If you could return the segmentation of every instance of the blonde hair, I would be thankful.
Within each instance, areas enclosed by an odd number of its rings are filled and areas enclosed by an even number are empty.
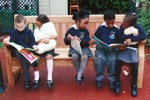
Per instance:
[[[24,21],[26,24],[26,20],[24,16],[20,14],[16,16],[14,20],[15,23],[20,23]]]

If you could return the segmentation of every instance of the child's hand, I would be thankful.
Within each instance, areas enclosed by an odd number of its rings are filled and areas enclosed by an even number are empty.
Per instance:
[[[33,45],[33,49],[36,51],[38,51],[38,49],[39,49],[37,45]]]
[[[82,41],[76,36],[74,36],[74,39],[78,40],[80,42]]]
[[[49,39],[47,38],[46,38],[42,41],[46,44],[50,43],[49,42]]]
[[[138,32],[134,32],[133,34],[134,36],[138,36],[139,33]]]
[[[93,39],[91,39],[91,43],[94,44],[95,42],[95,40]]]
[[[73,39],[73,36],[69,34],[68,33],[67,39],[69,40]]]
[[[131,39],[127,39],[126,38],[125,43],[127,43],[127,45],[130,45],[131,43]]]
[[[6,37],[8,38],[4,38],[3,42],[2,42],[5,46],[9,46],[8,42],[10,41],[10,37]]]

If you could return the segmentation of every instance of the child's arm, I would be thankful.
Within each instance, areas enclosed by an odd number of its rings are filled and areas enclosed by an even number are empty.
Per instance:
[[[65,35],[64,39],[64,43],[67,45],[68,45],[70,44],[71,36],[70,32],[71,34],[70,30],[70,28]]]

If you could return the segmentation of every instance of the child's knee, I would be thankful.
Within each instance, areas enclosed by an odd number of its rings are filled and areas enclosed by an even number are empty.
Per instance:
[[[79,55],[75,54],[72,54],[72,59],[74,60],[78,60],[79,59]]]
[[[46,56],[47,61],[48,60],[53,59],[53,56],[49,54]]]

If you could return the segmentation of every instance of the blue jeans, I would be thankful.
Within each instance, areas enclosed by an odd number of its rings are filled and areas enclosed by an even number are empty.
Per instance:
[[[116,60],[116,53],[114,52],[106,52],[100,49],[96,49],[95,53],[94,64],[96,72],[96,81],[102,81],[104,77],[105,66],[107,66],[108,76],[109,82],[110,80],[110,85],[114,83],[115,79],[115,74],[114,70],[115,72]]]
[[[29,69],[30,65],[34,67],[37,67],[38,65],[37,61],[33,62],[35,63],[30,64],[30,62],[21,54],[15,49],[14,51],[16,56],[20,61],[22,69],[23,69],[23,73],[24,81],[29,81],[30,79]]]

